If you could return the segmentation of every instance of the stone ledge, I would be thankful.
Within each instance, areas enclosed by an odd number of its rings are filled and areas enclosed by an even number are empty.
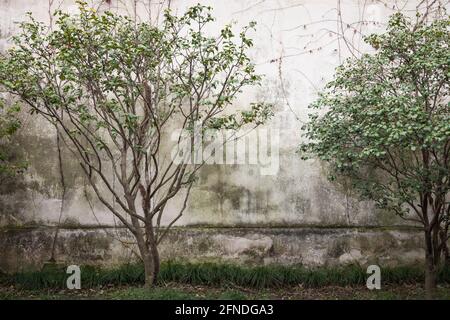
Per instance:
[[[405,231],[419,231],[423,229],[417,226],[407,225],[338,225],[316,224],[264,224],[257,224],[222,225],[220,224],[215,225],[211,224],[188,224],[190,225],[176,226],[171,227],[174,230],[190,230],[199,229],[203,230],[208,229],[244,229],[249,230],[273,229],[271,230],[282,229],[334,229],[365,230],[396,231],[394,230]],[[79,224],[63,224],[59,226],[59,230],[72,230],[121,229],[127,229],[123,226],[105,225]],[[42,224],[24,224],[22,225],[8,225],[0,226],[0,231],[17,230],[53,229],[55,229],[56,225]]]

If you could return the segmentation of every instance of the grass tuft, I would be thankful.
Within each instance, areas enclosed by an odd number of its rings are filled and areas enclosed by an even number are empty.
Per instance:
[[[162,263],[158,280],[160,284],[175,283],[194,285],[219,286],[237,286],[257,289],[272,288],[280,288],[301,285],[306,288],[311,288],[329,286],[349,286],[364,285],[368,276],[364,267],[357,265],[351,265],[339,267],[322,267],[311,269],[300,266],[280,266],[276,265],[251,267],[227,264],[207,263],[181,263],[172,261]],[[128,264],[115,268],[107,269],[91,266],[81,266],[81,283],[83,288],[93,288],[103,286],[143,285],[144,281],[144,270],[142,264]],[[66,280],[69,275],[65,273],[65,267],[44,269],[40,271],[22,272],[11,275],[0,275],[0,284],[7,285],[14,285],[27,290],[54,289],[66,289]],[[417,266],[401,266],[403,267],[382,268],[382,284],[409,284],[422,283],[424,279],[423,269]],[[441,270],[439,274],[439,283],[450,283],[450,266]]]

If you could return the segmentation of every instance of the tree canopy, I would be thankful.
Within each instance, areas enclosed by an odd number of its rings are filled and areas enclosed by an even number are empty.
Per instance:
[[[79,163],[100,202],[128,228],[135,238],[146,269],[146,282],[149,286],[155,281],[159,266],[158,245],[169,229],[183,214],[196,173],[202,164],[174,163],[170,157],[170,133],[180,128],[180,135],[175,145],[183,140],[183,130],[192,131],[194,126],[217,129],[224,128],[239,129],[242,125],[260,125],[271,113],[271,105],[264,103],[253,103],[249,107],[235,108],[235,99],[244,87],[259,85],[261,79],[247,53],[254,43],[248,34],[256,25],[252,22],[235,35],[232,25],[226,25],[215,35],[205,30],[214,20],[210,8],[198,4],[179,17],[166,10],[162,23],[155,25],[149,22],[136,22],[128,17],[110,12],[99,13],[80,1],[80,13],[76,16],[57,11],[56,27],[51,30],[31,17],[21,24],[21,32],[13,38],[14,45],[0,60],[0,83],[3,89],[28,106],[31,111],[44,117],[55,126]],[[167,224],[162,223],[167,203],[177,195],[182,195],[183,200]]]
[[[450,107],[449,103],[450,69],[450,21],[448,16],[429,22],[414,23],[402,14],[398,13],[392,16],[385,33],[371,35],[365,39],[375,50],[371,53],[365,54],[357,59],[349,59],[336,70],[335,78],[329,82],[319,99],[310,106],[315,112],[310,115],[310,120],[304,127],[306,140],[299,149],[304,159],[314,156],[326,162],[332,179],[343,177],[350,182],[363,198],[373,200],[377,206],[395,213],[407,220],[415,222],[424,227],[428,270],[433,273],[439,263],[442,252],[448,257],[447,246],[450,210]]]
[[[323,116],[317,113],[311,114],[310,122],[304,127],[308,140],[301,147],[302,154],[307,159],[312,153],[330,164],[331,179],[341,175],[350,177],[361,194],[375,201],[381,207],[391,209],[403,216],[417,205],[418,195],[426,193],[431,187],[433,195],[441,197],[449,191],[450,109],[449,105],[450,49],[449,19],[439,20],[429,25],[420,25],[415,28],[403,14],[396,14],[391,18],[386,34],[368,36],[366,40],[376,50],[374,54],[365,54],[359,59],[350,59],[336,70],[335,79],[328,84],[325,91],[315,103],[311,105],[312,109],[326,110]]]

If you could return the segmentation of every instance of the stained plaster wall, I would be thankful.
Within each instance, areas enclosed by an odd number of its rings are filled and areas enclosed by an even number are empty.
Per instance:
[[[370,260],[412,263],[421,258],[421,236],[416,229],[395,229],[403,223],[389,213],[376,210],[371,203],[357,200],[353,191],[327,181],[325,169],[319,161],[302,161],[295,150],[301,140],[300,129],[308,114],[307,105],[317,97],[317,93],[332,77],[334,69],[348,56],[370,50],[361,40],[362,35],[382,31],[390,14],[399,10],[412,14],[416,1],[298,0],[218,0],[199,2],[212,6],[217,20],[210,32],[233,20],[237,29],[253,20],[257,22],[257,32],[252,34],[255,43],[251,56],[259,72],[265,75],[262,87],[244,91],[236,103],[237,107],[256,100],[275,103],[275,117],[261,129],[272,130],[278,141],[272,152],[280,154],[278,158],[272,157],[276,168],[272,175],[262,175],[259,165],[207,165],[202,169],[184,215],[177,223],[178,227],[163,246],[163,258],[222,259],[240,262],[250,260],[257,263],[302,263],[308,265],[357,261],[363,263]],[[43,120],[23,112],[22,117],[23,126],[14,141],[14,151],[29,162],[29,167],[24,177],[0,186],[0,268],[11,271],[27,265],[37,266],[47,259],[55,224],[59,221],[63,193],[58,164],[55,129]],[[131,253],[116,239],[124,230],[114,230],[115,222],[111,214],[96,201],[73,157],[63,146],[62,153],[66,189],[61,223],[63,227],[58,244],[59,259],[88,263],[114,263],[129,259]],[[0,0],[0,50],[6,50],[10,44],[9,38],[17,32],[17,22],[25,19],[26,12],[31,12],[38,19],[49,25],[53,23],[50,13],[57,9],[77,13],[75,1],[41,0]],[[154,1],[111,1],[91,1],[97,9],[118,11],[143,20],[156,18],[162,7]],[[199,1],[173,0],[169,4],[178,13]],[[175,199],[169,206],[167,220],[176,214],[181,200]],[[387,232],[384,226],[395,226]]]

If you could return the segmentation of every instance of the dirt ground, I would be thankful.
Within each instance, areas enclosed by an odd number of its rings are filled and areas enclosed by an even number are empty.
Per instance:
[[[385,286],[378,290],[370,290],[365,287],[339,287],[335,286],[316,288],[304,288],[300,286],[280,289],[267,289],[259,290],[236,287],[236,286],[223,288],[200,286],[193,286],[170,283],[163,286],[159,286],[152,289],[147,289],[140,287],[100,287],[93,289],[69,290],[23,290],[13,287],[0,287],[0,300],[17,299],[64,299],[96,299],[127,300],[131,299],[146,300],[161,300],[180,299],[185,300],[208,299],[241,300],[265,299],[272,300],[353,300],[367,299],[371,300],[424,299],[425,295],[422,285]],[[439,286],[436,298],[450,300],[450,286]]]

